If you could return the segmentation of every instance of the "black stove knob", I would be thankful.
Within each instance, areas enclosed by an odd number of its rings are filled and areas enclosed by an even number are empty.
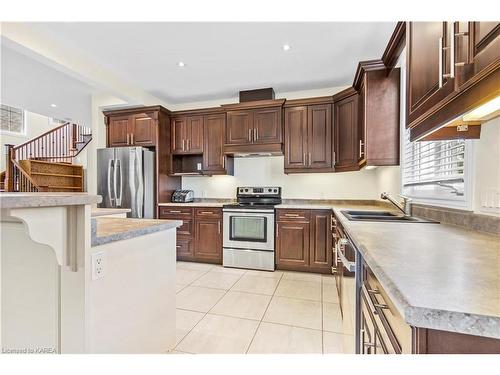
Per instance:
[[[279,191],[276,189],[275,188],[273,192],[276,193]]]
[[[248,189],[244,189],[245,192],[248,192]]]

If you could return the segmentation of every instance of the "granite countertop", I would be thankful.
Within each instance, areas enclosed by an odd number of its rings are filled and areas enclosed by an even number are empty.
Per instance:
[[[139,219],[129,218],[96,217],[91,220],[91,246],[97,246],[112,242],[124,240],[137,237],[164,230],[174,229],[182,225],[182,221],[178,220]]]
[[[400,223],[360,222],[350,221],[339,212],[347,207],[333,206],[336,215],[356,247],[408,324],[413,326],[496,338],[500,340],[500,237],[468,230],[453,225],[425,223]],[[381,208],[372,205],[372,209]]]
[[[91,211],[91,217],[107,216],[121,214],[131,212],[131,209],[127,208],[105,208],[94,207]]]
[[[193,202],[185,203],[174,203],[172,202],[158,203],[158,206],[176,206],[197,207],[221,207],[225,204],[228,204],[235,203],[235,200],[231,199],[197,199]]]
[[[68,193],[50,192],[28,193],[29,192],[10,193],[2,192],[0,195],[0,208],[4,209],[13,208],[45,207],[81,205],[100,203],[102,199],[102,197],[98,195],[94,195],[86,193]]]

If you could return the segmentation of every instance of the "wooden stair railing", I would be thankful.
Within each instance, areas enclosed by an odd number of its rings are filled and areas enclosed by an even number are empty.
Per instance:
[[[0,177],[3,181],[3,190],[8,192],[23,191],[47,191],[47,187],[38,185],[32,179],[19,162],[22,160],[37,160],[52,163],[64,163],[71,164],[73,160],[87,145],[92,139],[91,129],[77,124],[69,123],[65,123],[37,137],[17,146],[10,145],[6,145],[6,171]]]

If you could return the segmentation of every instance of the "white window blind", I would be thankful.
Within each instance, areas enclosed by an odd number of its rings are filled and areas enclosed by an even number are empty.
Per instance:
[[[0,130],[7,133],[24,134],[24,110],[2,104],[0,106]]]
[[[444,200],[465,201],[465,193],[468,169],[469,164],[466,159],[470,153],[467,152],[468,144],[465,140],[426,141],[410,142],[409,137],[409,130],[405,130],[405,135],[403,153],[403,167],[402,176],[403,192],[407,195],[419,198]]]

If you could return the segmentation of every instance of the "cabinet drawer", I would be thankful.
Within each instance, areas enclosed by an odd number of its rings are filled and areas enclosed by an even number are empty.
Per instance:
[[[169,207],[161,207],[160,210],[160,217],[161,219],[170,218],[181,216],[185,217],[186,216],[192,216],[193,214],[193,208],[191,207],[167,206]]]
[[[304,221],[309,222],[310,218],[310,210],[294,209],[278,209],[277,212],[277,220],[280,221]]]
[[[191,238],[177,235],[177,239],[176,248],[177,260],[193,260],[194,258],[194,251],[193,244],[194,240]]]
[[[194,210],[196,219],[197,218],[221,218],[222,216],[222,212],[221,208],[205,207],[201,207],[203,208],[195,208]]]
[[[368,268],[364,267],[363,278],[363,290],[366,296],[377,315],[379,326],[379,330],[383,332],[384,341],[390,341],[390,343],[397,351],[405,353],[411,353],[411,327],[405,321],[390,299],[373,273]]]

